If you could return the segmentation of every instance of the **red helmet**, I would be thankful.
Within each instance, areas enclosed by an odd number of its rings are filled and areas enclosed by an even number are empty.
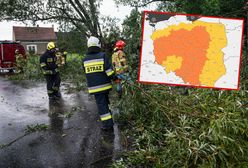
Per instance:
[[[120,40],[116,42],[115,47],[118,49],[123,49],[126,44],[124,41]]]

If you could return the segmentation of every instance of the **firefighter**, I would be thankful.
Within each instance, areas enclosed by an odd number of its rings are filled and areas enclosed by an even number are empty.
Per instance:
[[[126,45],[124,41],[120,40],[116,42],[113,55],[112,56],[112,64],[114,68],[114,70],[118,78],[115,80],[117,92],[120,99],[122,95],[122,80],[127,80],[128,78],[128,67],[126,57],[126,55],[123,50],[125,46]]]
[[[63,52],[59,51],[59,49],[56,49],[56,54],[55,52],[56,57],[56,61],[57,59],[56,63],[58,67],[60,67],[64,66],[64,63],[62,53]]]
[[[61,79],[60,80],[60,75],[58,69],[58,65],[56,64],[57,60],[55,53],[56,53],[56,47],[54,42],[49,42],[47,45],[47,49],[44,54],[40,57],[40,65],[41,67],[47,83],[47,92],[50,100],[51,100],[62,97],[59,91]]]
[[[67,52],[62,50],[57,49],[57,51],[55,55],[56,55],[57,59],[57,65],[60,67],[64,67],[66,64],[66,60]]]
[[[84,59],[83,60],[83,68],[86,76],[89,94],[93,94],[95,98],[97,105],[98,110],[102,124],[102,130],[109,131],[113,131],[113,121],[111,112],[109,108],[109,92],[112,88],[111,80],[114,76],[114,72],[111,66],[111,64],[110,60],[106,57],[105,53],[101,52],[101,44],[99,39],[93,36],[92,36],[88,39],[87,43],[88,51]]]
[[[24,57],[19,51],[19,49],[16,49],[15,51],[16,65],[16,72],[19,73],[23,73],[24,69],[24,67],[25,67],[27,63],[25,58]]]

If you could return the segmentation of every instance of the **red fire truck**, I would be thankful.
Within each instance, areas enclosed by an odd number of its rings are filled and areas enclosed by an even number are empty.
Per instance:
[[[0,71],[5,70],[13,71],[15,63],[15,52],[18,48],[20,54],[22,54],[25,58],[25,50],[23,46],[18,42],[8,41],[0,41]]]

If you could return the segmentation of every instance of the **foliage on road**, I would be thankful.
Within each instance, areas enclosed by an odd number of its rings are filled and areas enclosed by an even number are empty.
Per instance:
[[[0,144],[0,149],[2,149],[6,146],[4,144]]]
[[[156,86],[139,84],[135,84],[126,88],[126,95],[123,99],[120,106],[122,112],[119,119],[120,123],[126,127],[126,134],[134,136],[134,140],[132,148],[134,149],[127,153],[124,161],[127,167],[131,167],[134,165],[142,167],[193,167],[197,166],[202,167],[233,167],[235,164],[241,167],[248,164],[247,154],[248,148],[248,117],[247,113],[248,107],[248,90],[244,88],[239,91],[226,91],[195,89],[187,89],[188,95],[178,88],[165,86]]]
[[[6,144],[0,144],[0,150],[10,146],[16,142],[20,140],[26,136],[31,134],[32,133],[41,131],[45,131],[48,130],[49,126],[45,124],[37,124],[33,125],[27,125],[25,129],[25,133],[22,135],[18,137],[10,142],[9,142]]]
[[[25,133],[31,133],[41,131],[45,131],[50,127],[48,125],[44,124],[37,124],[35,125],[27,125],[26,130],[25,128]]]
[[[157,85],[148,85],[137,83],[135,75],[132,75],[132,81],[125,84],[125,95],[119,103],[119,107],[121,112],[118,117],[118,121],[122,127],[126,137],[130,137],[130,143],[125,154],[111,166],[114,167],[165,167],[246,167],[248,164],[248,113],[248,82],[247,78],[248,74],[246,49],[243,52],[241,72],[241,87],[239,91],[230,91],[207,89],[188,88]],[[176,12],[183,12],[210,15],[218,15],[234,17],[240,17],[244,16],[244,11],[242,7],[244,0],[235,1],[236,5],[231,6],[221,0],[216,0],[208,1],[201,1],[198,5],[194,5],[197,1],[175,1],[170,3],[159,1],[158,10],[170,10]],[[129,33],[133,31],[126,31],[128,35],[126,40],[132,43],[126,50],[128,54],[133,73],[137,71],[138,64],[133,58],[139,59],[139,53],[134,54],[135,46],[139,45],[140,40],[132,40],[141,37],[141,32]],[[131,1],[121,0],[117,0],[127,5],[135,6],[136,0]],[[127,21],[140,19],[140,14],[134,15],[131,13]],[[130,22],[125,22],[124,27],[134,27],[135,21]],[[139,1],[139,7],[144,5],[150,1]],[[212,11],[214,6],[217,10]],[[234,1],[229,2],[234,4]]]

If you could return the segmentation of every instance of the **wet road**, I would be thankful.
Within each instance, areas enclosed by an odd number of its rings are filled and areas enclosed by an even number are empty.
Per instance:
[[[115,134],[105,133],[100,131],[100,124],[96,106],[94,100],[92,100],[84,92],[69,94],[65,94],[66,85],[62,85],[62,100],[49,102],[46,93],[45,83],[40,83],[26,82],[20,83],[9,81],[0,76],[0,147],[4,145],[9,145],[0,149],[0,168],[19,168],[51,168],[106,167],[111,161],[116,149],[120,151],[119,138],[119,133],[117,127],[115,127]],[[35,125],[38,124],[46,124],[49,129],[35,132],[25,135],[25,130],[28,125]]]

